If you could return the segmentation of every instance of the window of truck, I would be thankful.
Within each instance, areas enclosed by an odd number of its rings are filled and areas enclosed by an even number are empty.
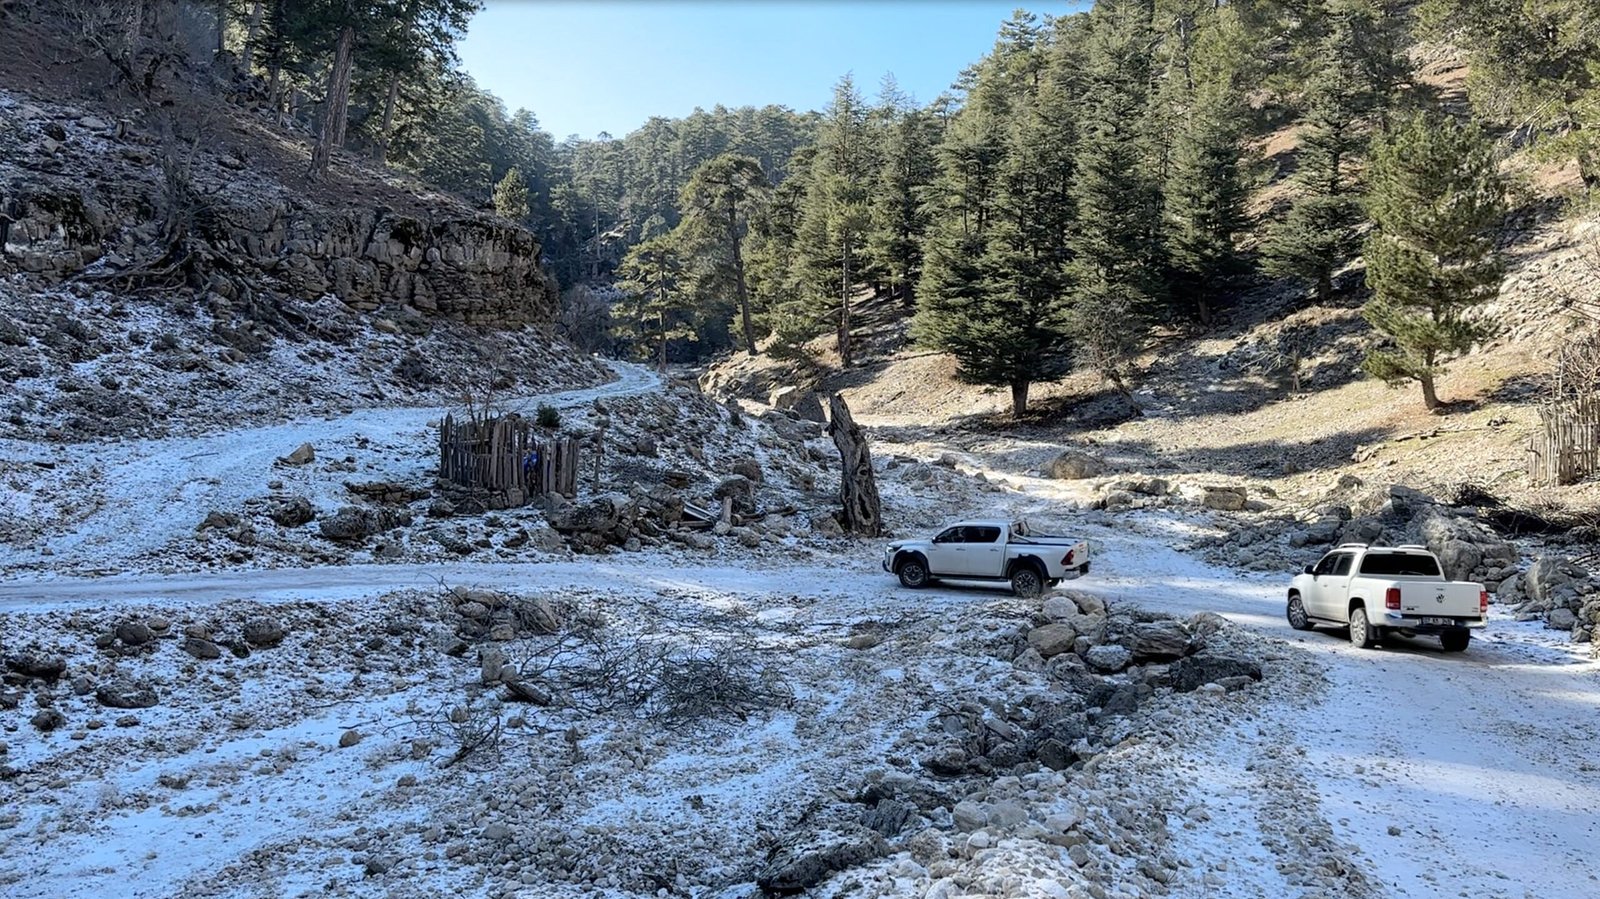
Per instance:
[[[1360,570],[1361,575],[1390,576],[1412,576],[1437,577],[1441,575],[1437,562],[1432,556],[1414,553],[1369,553],[1362,560]]]

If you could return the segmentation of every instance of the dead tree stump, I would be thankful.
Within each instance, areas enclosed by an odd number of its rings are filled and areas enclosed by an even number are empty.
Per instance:
[[[827,429],[841,456],[841,498],[843,506],[843,527],[848,532],[870,537],[882,536],[883,530],[880,498],[876,485],[868,444],[858,425],[854,422],[845,400],[838,394],[832,394],[829,400],[829,423]]]

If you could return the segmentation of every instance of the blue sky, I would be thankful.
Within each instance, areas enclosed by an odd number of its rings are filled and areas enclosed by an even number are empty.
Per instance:
[[[969,64],[991,49],[999,25],[1020,5],[1037,13],[1062,14],[1081,4],[1060,0],[1020,3],[1016,0],[638,0],[487,0],[459,47],[463,66],[481,85],[499,95],[510,109],[529,108],[558,140],[574,133],[590,139],[603,130],[619,137],[640,126],[651,115],[682,116],[700,107],[781,104],[800,110],[822,108],[839,76],[850,71],[870,98],[888,71],[921,103],[931,101]]]

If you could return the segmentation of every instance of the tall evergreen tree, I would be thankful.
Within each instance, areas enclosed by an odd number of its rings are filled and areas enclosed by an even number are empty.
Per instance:
[[[1166,180],[1165,204],[1166,240],[1172,272],[1170,288],[1175,300],[1194,312],[1202,325],[1209,325],[1225,280],[1241,268],[1233,239],[1244,228],[1246,189],[1241,176],[1243,102],[1237,90],[1230,84],[1202,87],[1191,108],[1188,119],[1176,137]]]
[[[1367,207],[1378,227],[1365,244],[1369,280],[1375,295],[1362,311],[1369,323],[1393,340],[1394,348],[1371,351],[1362,366],[1369,374],[1393,384],[1418,381],[1429,410],[1440,407],[1434,381],[1446,357],[1466,351],[1487,334],[1485,326],[1464,319],[1462,313],[1495,297],[1504,270],[1493,242],[1505,212],[1504,189],[1492,147],[1476,126],[1463,126],[1443,116],[1420,114],[1402,121],[1375,142]]]
[[[1382,19],[1383,11],[1363,0],[1328,0],[1324,33],[1318,43],[1312,73],[1304,91],[1305,113],[1294,181],[1296,194],[1286,218],[1271,230],[1263,253],[1268,272],[1294,278],[1311,285],[1319,303],[1331,298],[1333,272],[1354,256],[1359,246],[1359,228],[1363,219],[1349,169],[1365,143],[1364,129],[1373,113],[1385,107],[1401,69],[1390,35],[1392,26]]]
[[[867,107],[851,76],[845,75],[836,85],[832,102],[823,117],[797,245],[811,287],[823,301],[822,308],[835,319],[835,347],[844,368],[853,364],[851,297],[863,266],[864,250],[871,220],[869,202],[875,163],[867,120]]]
[[[671,340],[693,339],[695,332],[684,320],[690,305],[689,297],[684,288],[685,267],[678,244],[671,235],[647,240],[633,247],[619,265],[617,286],[629,298],[613,309],[614,335],[640,358],[654,358],[659,371],[666,368]]]
[[[1154,170],[1160,154],[1150,144],[1149,101],[1152,0],[1102,0],[1092,11],[1087,37],[1086,79],[1074,190],[1079,222],[1073,236],[1071,319],[1081,359],[1103,376],[1132,404],[1125,376],[1127,365],[1144,341],[1148,318],[1162,302],[1164,255],[1160,239],[1162,205]]]
[[[744,254],[744,244],[752,215],[763,202],[770,186],[758,161],[751,157],[725,152],[699,167],[683,189],[681,204],[686,214],[684,226],[694,245],[709,246],[719,265],[725,268],[725,281],[733,285],[746,351],[753,357],[757,353],[755,328]]]
[[[871,200],[872,229],[868,249],[876,270],[881,272],[890,290],[899,292],[907,308],[915,308],[914,287],[921,273],[922,259],[921,246],[929,218],[925,194],[937,171],[937,160],[935,155],[936,125],[929,113],[917,109],[893,108],[885,113],[882,162]]]

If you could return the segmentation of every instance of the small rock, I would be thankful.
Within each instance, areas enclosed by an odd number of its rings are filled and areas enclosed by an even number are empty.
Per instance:
[[[279,645],[285,637],[285,631],[282,625],[273,618],[265,617],[259,617],[248,620],[245,624],[243,630],[243,638],[246,643],[259,648],[267,648]]]
[[[130,646],[139,646],[149,642],[155,638],[149,627],[144,622],[125,622],[116,626],[115,635],[123,644]]]
[[[340,748],[349,748],[355,746],[363,739],[363,735],[355,729],[351,729],[344,732],[339,739],[338,744]]]
[[[154,690],[124,681],[100,686],[95,693],[97,699],[103,706],[122,709],[139,709],[154,707],[160,701]]]
[[[1116,672],[1126,668],[1131,663],[1133,656],[1132,652],[1127,648],[1117,644],[1102,644],[1090,648],[1083,656],[1085,662],[1091,667],[1104,672]]]
[[[287,465],[304,465],[314,461],[316,457],[313,445],[309,442],[302,444],[286,456],[279,458],[280,462]]]
[[[66,718],[62,713],[53,708],[46,708],[38,711],[31,717],[30,722],[35,728],[43,732],[51,732],[66,724]]]
[[[217,645],[206,639],[195,637],[186,637],[181,646],[183,651],[198,659],[205,660],[213,660],[221,657],[221,650]]]

